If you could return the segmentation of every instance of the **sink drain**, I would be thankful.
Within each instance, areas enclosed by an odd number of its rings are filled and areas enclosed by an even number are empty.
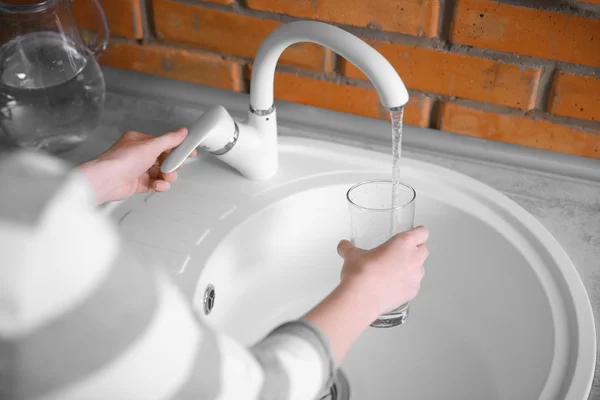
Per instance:
[[[216,295],[215,289],[213,285],[209,284],[206,288],[205,290],[203,302],[204,310],[205,315],[206,315],[210,314],[214,306]]]
[[[321,400],[349,400],[350,396],[350,390],[348,381],[345,375],[341,369],[338,370],[335,377],[334,382],[330,388],[323,394],[317,399]]]

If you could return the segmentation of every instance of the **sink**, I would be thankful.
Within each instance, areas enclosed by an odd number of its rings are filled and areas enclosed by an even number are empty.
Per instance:
[[[349,380],[350,399],[587,399],[594,374],[596,348],[595,329],[590,302],[576,270],[562,248],[537,220],[501,193],[465,175],[424,162],[404,158],[402,168],[405,181],[417,190],[416,223],[430,228],[430,253],[421,292],[411,304],[411,315],[406,323],[393,329],[367,329],[340,366]],[[136,196],[106,208],[141,258],[164,265],[193,305],[203,323],[250,346],[278,324],[302,316],[339,283],[341,261],[335,249],[340,238],[349,238],[349,218],[345,196],[348,187],[361,180],[390,177],[391,157],[377,152],[307,139],[281,137],[279,147],[280,166],[278,174],[268,181],[252,182],[240,176],[235,170],[205,155],[183,165],[178,183],[167,193]],[[214,302],[205,303],[206,288],[214,288]]]

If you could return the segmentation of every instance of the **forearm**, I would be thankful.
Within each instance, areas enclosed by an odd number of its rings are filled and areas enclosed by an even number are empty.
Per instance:
[[[353,343],[357,340],[360,335],[378,315],[376,304],[363,286],[356,287],[346,284],[338,287],[302,319],[285,324],[277,328],[253,347],[252,351],[262,368],[264,375],[264,380],[260,398],[271,399],[293,399],[312,398],[331,383],[336,368]]]
[[[329,339],[337,365],[341,362],[353,343],[358,339],[361,334],[378,316],[377,309],[365,290],[347,285],[340,285],[323,301],[307,314],[304,318],[315,325]]]

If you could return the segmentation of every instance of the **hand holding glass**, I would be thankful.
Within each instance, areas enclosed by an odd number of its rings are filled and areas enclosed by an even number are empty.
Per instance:
[[[354,246],[365,250],[369,250],[382,244],[396,234],[407,231],[413,228],[415,207],[416,193],[413,188],[405,184],[400,184],[397,193],[397,203],[393,208],[392,201],[393,183],[389,180],[374,180],[356,184],[346,193],[349,206],[351,225],[351,241]],[[382,315],[370,325],[373,327],[384,328],[396,326],[405,322],[409,313],[409,304],[406,303]]]

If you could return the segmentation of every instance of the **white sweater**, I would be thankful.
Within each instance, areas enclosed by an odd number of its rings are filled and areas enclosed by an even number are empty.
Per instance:
[[[294,321],[279,327],[250,349],[229,338],[211,331],[201,324],[164,271],[141,264],[121,241],[115,226],[95,208],[91,190],[82,176],[49,156],[21,152],[0,156],[0,399],[87,400],[242,399],[312,400],[331,382],[335,367],[329,343],[316,327],[303,320]]]

